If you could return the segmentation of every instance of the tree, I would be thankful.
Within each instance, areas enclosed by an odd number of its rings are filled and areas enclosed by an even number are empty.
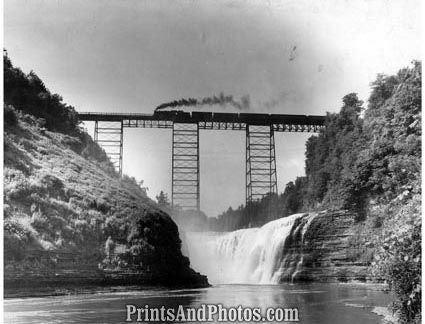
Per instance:
[[[112,236],[108,236],[108,237],[105,243],[105,252],[108,258],[111,258],[111,255],[114,253],[115,247],[116,246],[115,243],[111,237]]]
[[[160,207],[169,207],[170,205],[169,198],[168,200],[168,195],[161,190],[159,194],[156,197],[157,202]]]

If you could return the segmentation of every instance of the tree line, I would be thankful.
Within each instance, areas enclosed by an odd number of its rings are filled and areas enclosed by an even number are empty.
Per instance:
[[[63,102],[63,98],[57,94],[51,93],[44,83],[33,70],[26,74],[19,68],[14,66],[5,49],[3,55],[4,95],[4,117],[5,127],[12,127],[17,124],[19,118],[35,119],[38,126],[49,131],[58,132],[69,135],[78,140],[71,146],[75,151],[86,158],[95,160],[101,163],[101,167],[107,171],[110,175],[118,176],[111,162],[102,148],[94,142],[92,138],[82,129],[78,115],[74,107]]]
[[[213,221],[216,230],[226,231],[262,225],[272,220],[299,212],[323,209],[346,209],[356,212],[359,221],[365,219],[370,202],[381,202],[390,201],[402,194],[411,195],[419,191],[421,144],[421,62],[414,62],[413,67],[401,69],[396,75],[387,76],[380,74],[371,85],[372,91],[366,108],[355,92],[343,97],[341,110],[337,113],[327,113],[325,127],[318,135],[310,137],[306,143],[305,162],[305,176],[299,177],[288,183],[280,195],[266,195],[262,200],[246,206],[242,205],[235,209],[230,208]]]

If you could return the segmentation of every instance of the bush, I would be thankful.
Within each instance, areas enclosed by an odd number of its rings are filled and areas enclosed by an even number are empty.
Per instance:
[[[46,174],[40,178],[39,182],[39,186],[46,192],[51,196],[57,197],[58,196],[64,197],[65,196],[64,187],[62,180],[52,175]]]
[[[49,225],[50,225],[47,218],[43,214],[40,210],[33,212],[31,219],[31,225],[36,229],[40,231],[48,231],[49,229]]]
[[[379,215],[374,215],[374,217],[372,219],[372,227],[375,228],[379,228],[383,225],[383,221],[384,221],[382,217]]]
[[[19,261],[23,259],[25,255],[25,241],[23,241],[15,234],[11,234],[6,232],[4,236],[4,259],[7,260],[12,260]]]
[[[31,192],[31,187],[30,183],[25,175],[21,171],[14,169],[5,168],[4,173],[4,192],[7,199],[12,199],[20,201],[27,199]]]
[[[14,126],[17,124],[18,120],[15,109],[10,105],[4,105],[4,120],[5,126]]]
[[[377,242],[377,246],[381,246],[376,255],[374,264],[376,272],[385,276],[396,296],[396,300],[392,306],[393,310],[397,313],[402,323],[409,323],[416,322],[421,313],[421,209],[420,196],[418,195],[409,201],[399,205],[393,205],[394,214],[385,226],[382,236]]]
[[[12,260],[19,261],[23,259],[25,255],[26,246],[30,240],[31,236],[29,232],[20,224],[15,221],[9,220],[5,221],[4,228],[4,260]]]

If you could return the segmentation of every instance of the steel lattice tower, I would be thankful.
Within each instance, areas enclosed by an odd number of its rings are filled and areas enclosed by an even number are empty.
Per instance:
[[[277,177],[276,168],[275,147],[274,132],[272,126],[267,126],[247,125],[246,132],[246,204],[247,206],[253,202],[260,200],[268,194],[273,193],[277,194]]]
[[[172,148],[172,207],[185,209],[200,210],[200,184],[199,165],[199,128],[198,123],[173,123]]]
[[[153,128],[172,129],[172,206],[199,210],[200,206],[199,130],[234,130],[246,132],[246,204],[255,207],[252,203],[277,192],[277,181],[274,132],[319,132],[325,128],[326,116],[252,113],[232,113],[195,111],[189,112],[175,110],[165,111],[159,110],[152,114],[132,113],[80,112],[78,114],[80,121],[95,121],[95,141],[104,149],[120,174],[122,174],[123,146],[123,128]]]
[[[120,176],[122,176],[122,167],[123,145],[123,122],[115,122],[95,121],[94,140],[106,153],[110,159]]]

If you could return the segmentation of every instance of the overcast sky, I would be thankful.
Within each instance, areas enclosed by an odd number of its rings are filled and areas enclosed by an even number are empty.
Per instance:
[[[369,85],[379,72],[390,74],[420,58],[420,0],[251,1],[188,1],[26,0],[5,0],[4,41],[13,64],[28,72],[34,69],[50,90],[63,96],[64,101],[80,111],[137,112],[151,113],[155,106],[167,101],[188,97],[200,98],[222,92],[239,97],[249,94],[253,112],[312,114],[338,111],[344,94],[356,91],[365,102],[370,91]],[[201,208],[211,217],[231,206],[235,207],[244,202],[244,156],[244,132],[202,131],[201,136]],[[156,129],[125,129],[124,172],[146,182],[152,198],[162,189],[171,194],[171,131]],[[304,153],[307,134],[279,133],[276,137],[279,190],[283,191],[287,182],[304,173]],[[88,130],[92,133],[92,125],[87,124]]]

